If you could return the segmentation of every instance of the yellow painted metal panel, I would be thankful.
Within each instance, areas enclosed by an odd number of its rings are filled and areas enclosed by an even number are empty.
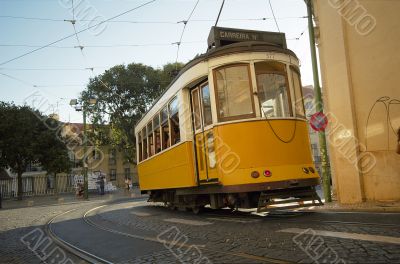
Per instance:
[[[205,152],[206,151],[205,146],[203,133],[200,133],[196,135],[196,146],[197,164],[199,179],[200,181],[207,180],[207,164]]]
[[[224,124],[213,128],[214,136],[214,145],[217,161],[216,168],[209,171],[209,178],[218,178],[221,185],[235,185],[299,179],[315,178],[319,177],[317,173],[304,173],[302,167],[311,167],[315,169],[311,156],[308,135],[307,125],[306,121],[282,120],[270,120],[271,128],[265,120]],[[144,190],[165,189],[197,186],[197,180],[194,172],[193,149],[193,142],[185,142],[138,165],[140,188]],[[202,151],[197,150],[197,155],[203,155],[203,161],[204,171],[208,163],[208,146]],[[267,169],[272,172],[272,177],[265,177],[262,172]],[[251,177],[252,171],[258,171],[261,177],[255,178]],[[296,134],[290,143],[285,143],[277,139],[286,140],[291,138],[294,132]],[[202,178],[206,177],[204,172]],[[200,138],[201,134],[195,137]],[[211,131],[207,130],[205,134]]]
[[[218,139],[216,143],[218,166],[218,175],[221,183],[225,185],[244,184],[288,180],[290,179],[319,177],[317,173],[313,174],[307,174],[302,171],[302,167],[314,167],[311,155],[308,134],[307,124],[305,121],[285,120],[271,120],[269,125],[266,120],[226,124],[214,128],[215,134]],[[272,177],[264,177],[262,174],[265,169],[272,170]],[[258,171],[261,176],[255,179],[251,177],[251,171]],[[294,133],[293,141],[286,143],[280,140],[288,141]]]
[[[139,164],[138,165],[139,181],[141,190],[167,189],[172,188],[191,187],[196,186],[197,181],[194,173],[193,162],[193,142],[184,142],[177,146],[173,147],[165,152],[151,158]]]

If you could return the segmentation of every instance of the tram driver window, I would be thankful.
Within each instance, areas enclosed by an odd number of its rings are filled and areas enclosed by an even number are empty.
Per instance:
[[[255,67],[258,95],[260,104],[261,114],[264,117],[288,117],[292,116],[289,88],[287,81],[287,77],[285,64],[277,62],[259,62],[255,63]]]
[[[175,97],[169,104],[170,121],[171,129],[171,145],[178,144],[176,143],[180,142],[180,136],[179,117],[179,108],[178,110],[179,105],[177,97]]]
[[[170,145],[169,127],[168,114],[168,110],[166,106],[161,112],[161,134],[162,132],[161,138],[161,142],[162,150],[167,149]]]
[[[155,153],[159,153],[161,150],[161,141],[160,124],[160,117],[158,113],[154,118],[153,121],[154,130],[155,144]]]
[[[291,71],[295,96],[296,100],[295,103],[296,117],[300,117],[305,118],[305,112],[303,98],[301,81],[300,76],[297,70],[293,68],[291,68]]]
[[[252,95],[249,70],[249,66],[241,64],[242,65],[232,65],[214,70],[214,79],[216,82],[217,108],[218,116],[219,121],[225,121],[234,120],[242,118],[250,118],[255,116],[255,114],[253,103],[253,95]]]

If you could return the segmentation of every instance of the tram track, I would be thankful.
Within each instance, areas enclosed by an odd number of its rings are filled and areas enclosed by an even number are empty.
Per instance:
[[[226,211],[221,214],[210,212],[205,213],[205,216],[213,219],[218,217],[222,218],[237,219],[245,221],[245,219],[249,219],[249,223],[257,220],[260,221],[269,221],[274,222],[278,221],[281,223],[299,223],[297,217],[301,217],[309,215],[320,214],[317,212],[311,212],[281,211],[276,211],[272,214],[258,215],[252,214],[249,212],[241,212],[234,214],[229,215]],[[398,225],[396,224],[381,223],[369,222],[347,221],[324,220],[307,219],[307,223],[313,223],[335,225],[341,225],[373,227],[391,228],[396,227],[397,229]]]
[[[45,231],[50,238],[59,246],[68,252],[82,260],[91,263],[108,264],[113,263],[88,252],[66,241],[56,234],[52,227],[53,222],[59,217],[66,214],[77,210],[78,209],[73,209],[62,213],[55,216],[47,222],[46,226]]]
[[[105,205],[96,206],[89,209],[85,209],[78,217],[83,225],[89,226],[96,230],[100,230],[103,232],[111,233],[118,237],[122,235],[126,239],[130,239],[141,240],[148,243],[156,243],[160,245],[172,245],[184,248],[188,248],[192,246],[197,246],[203,253],[218,254],[222,254],[243,259],[244,263],[251,261],[265,263],[291,263],[287,261],[262,256],[252,255],[243,252],[225,251],[216,250],[205,245],[197,244],[180,244],[175,241],[161,241],[155,236],[149,235],[145,235],[117,230],[94,220],[93,216],[95,216],[97,211],[111,205],[112,204],[103,204]],[[299,217],[318,214],[314,212],[279,212],[268,215],[255,215],[248,212],[208,211],[203,213],[204,218],[219,218],[219,220],[228,219],[240,219],[239,223],[245,223],[247,219],[249,223],[254,223],[254,220],[261,221],[269,221],[273,223],[277,221],[281,223],[299,223]],[[80,259],[90,263],[112,263],[119,262],[104,257],[99,256],[82,248],[75,243],[71,242],[71,240],[65,239],[54,229],[55,220],[70,213],[77,213],[77,209],[73,209],[62,213],[52,218],[46,225],[46,232],[59,246]],[[317,219],[307,219],[303,222],[311,223],[326,224],[332,225],[349,226],[391,228],[398,226],[394,224],[367,222],[327,220]],[[108,239],[102,234],[103,239]],[[125,209],[132,208],[129,205]]]
[[[189,248],[192,246],[196,246],[203,252],[216,253],[243,259],[243,263],[248,263],[248,261],[256,261],[260,263],[277,263],[281,264],[286,263],[293,263],[288,261],[249,254],[242,252],[237,252],[223,251],[209,248],[204,245],[185,244],[177,243],[174,241],[161,241],[155,237],[138,235],[124,232],[103,226],[90,219],[89,214],[94,212],[109,205],[101,205],[90,209],[84,212],[81,218],[84,222],[86,224],[96,229],[122,236],[128,237],[132,239],[136,239],[167,245],[171,245],[181,248]],[[55,231],[52,226],[57,218],[77,210],[76,208],[57,215],[48,222],[46,226],[46,232],[59,246],[83,261],[91,263],[107,264],[116,263],[111,260],[109,260],[89,252],[60,237]]]

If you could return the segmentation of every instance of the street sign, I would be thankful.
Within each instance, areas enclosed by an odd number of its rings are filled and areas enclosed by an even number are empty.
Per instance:
[[[316,131],[324,131],[328,124],[328,120],[326,116],[321,112],[317,112],[311,116],[310,123],[311,127]]]

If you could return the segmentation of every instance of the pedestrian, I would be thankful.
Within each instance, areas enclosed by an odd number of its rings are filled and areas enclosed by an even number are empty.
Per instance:
[[[83,190],[84,192],[83,188],[83,184],[81,183],[77,183],[76,196],[79,198],[83,197]]]
[[[1,188],[0,191],[0,209],[2,209],[2,197]]]
[[[100,194],[103,195],[104,195],[104,190],[105,186],[104,177],[101,177],[100,182]]]
[[[126,190],[126,192],[129,193],[130,188],[129,184],[129,180],[127,177],[125,180]]]

